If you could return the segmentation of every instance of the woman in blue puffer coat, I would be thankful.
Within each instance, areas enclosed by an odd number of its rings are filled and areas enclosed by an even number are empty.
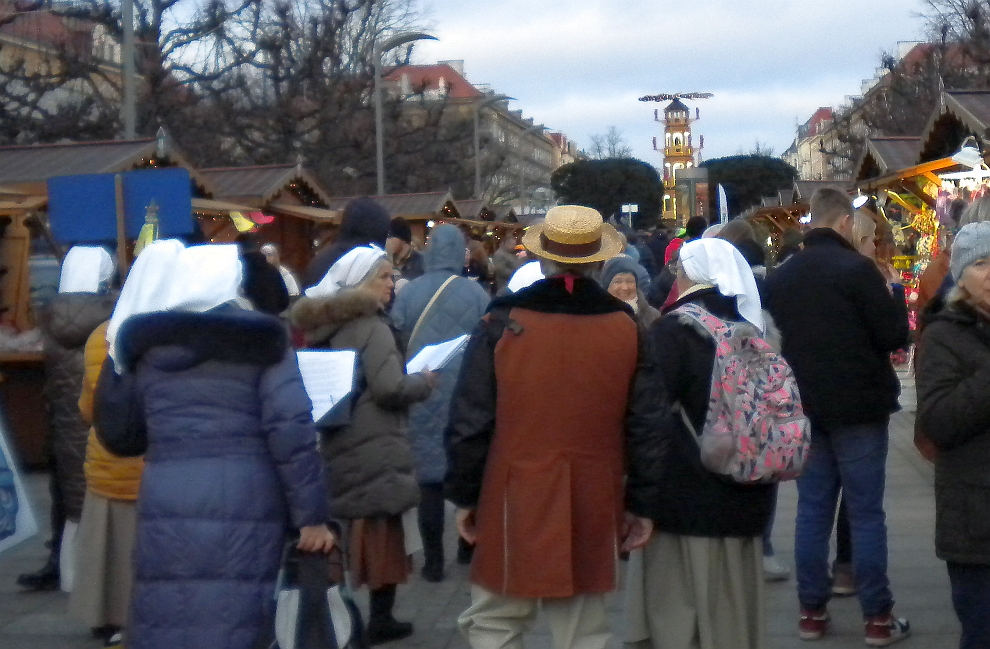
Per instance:
[[[411,358],[426,346],[447,341],[472,332],[484,314],[490,301],[489,294],[476,282],[460,276],[467,248],[464,236],[455,225],[441,225],[432,230],[424,255],[425,274],[408,284],[397,294],[391,313],[394,325],[400,330],[408,348],[407,358]],[[459,356],[441,371],[439,386],[426,401],[411,407],[409,418],[409,437],[416,458],[417,478],[420,484],[419,524],[424,544],[425,564],[422,573],[426,581],[439,582],[444,577],[443,533],[444,525],[444,501],[442,484],[447,468],[443,437],[450,404],[463,357]]]
[[[140,255],[124,289],[108,335],[113,365],[105,364],[98,388],[96,429],[110,451],[135,453],[134,438],[146,437],[146,465],[139,495],[134,587],[127,647],[137,649],[219,648],[247,649],[255,645],[270,620],[275,584],[284,545],[292,527],[300,528],[300,550],[328,551],[335,541],[325,524],[328,515],[325,480],[308,399],[283,326],[276,318],[252,311],[240,294],[242,271],[235,246],[198,246],[181,250],[181,243],[157,242]]]

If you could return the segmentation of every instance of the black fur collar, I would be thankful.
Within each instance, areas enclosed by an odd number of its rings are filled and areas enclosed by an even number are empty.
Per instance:
[[[277,318],[231,306],[222,306],[204,313],[176,312],[164,312],[145,314],[129,318],[122,326],[118,337],[123,363],[131,371],[143,355],[157,347],[174,346],[191,353],[198,361],[215,360],[264,366],[272,365],[282,360],[288,348],[288,337],[285,328]]]
[[[619,312],[625,312],[633,317],[633,311],[631,307],[608,293],[594,280],[580,277],[575,279],[573,292],[568,292],[564,277],[556,276],[538,282],[519,292],[497,299],[490,305],[489,310],[519,308],[544,313],[576,315],[600,315]]]

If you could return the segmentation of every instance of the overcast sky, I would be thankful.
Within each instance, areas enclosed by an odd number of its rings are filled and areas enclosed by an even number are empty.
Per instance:
[[[637,157],[658,165],[661,157],[652,151],[652,137],[660,132],[652,113],[664,104],[640,103],[639,96],[664,92],[713,92],[715,98],[688,104],[702,109],[695,132],[705,135],[706,159],[750,151],[757,140],[780,153],[793,141],[796,119],[804,123],[819,106],[838,106],[846,96],[859,94],[862,81],[873,76],[882,52],[895,50],[899,41],[920,40],[924,30],[920,0],[699,0],[680,2],[669,0],[422,0],[437,42],[418,44],[413,56],[416,63],[430,63],[443,59],[464,59],[467,78],[474,83],[488,83],[497,91],[519,99],[510,105],[553,129],[563,131],[582,148],[587,147],[591,136],[613,125],[620,128]]]

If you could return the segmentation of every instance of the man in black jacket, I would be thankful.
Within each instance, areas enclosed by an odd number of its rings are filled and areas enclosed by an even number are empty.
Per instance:
[[[887,575],[887,539],[883,501],[890,414],[898,409],[899,383],[888,356],[908,342],[909,334],[903,285],[889,285],[872,260],[858,253],[850,243],[854,210],[847,195],[831,188],[817,191],[811,202],[813,228],[806,236],[804,249],[796,253],[766,279],[766,304],[783,335],[783,354],[793,367],[806,412],[812,423],[812,449],[798,485],[799,496],[795,545],[798,592],[801,606],[800,637],[815,640],[826,632],[829,620],[826,608],[831,592],[828,571],[829,542],[840,486],[847,504],[852,530],[856,584],[866,626],[866,644],[883,647],[907,636],[909,623],[891,616],[893,600]]]

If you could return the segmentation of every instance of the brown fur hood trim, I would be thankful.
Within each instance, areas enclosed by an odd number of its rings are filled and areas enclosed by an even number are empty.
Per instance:
[[[366,291],[359,289],[344,289],[330,298],[301,298],[291,310],[291,322],[304,332],[308,343],[326,342],[342,327],[348,323],[358,319],[376,315],[382,310],[377,299]]]

